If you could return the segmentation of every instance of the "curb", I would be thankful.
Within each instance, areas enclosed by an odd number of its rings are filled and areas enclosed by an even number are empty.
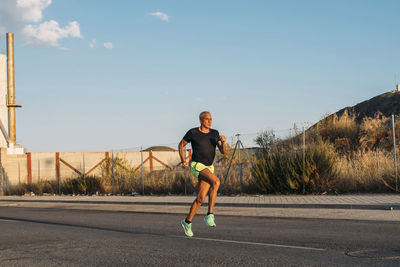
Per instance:
[[[250,204],[242,203],[219,203],[217,202],[215,206],[224,207],[231,207],[254,208],[288,208],[311,209],[336,209],[359,210],[400,210],[400,204],[389,204],[391,203],[383,204],[260,204],[248,203]],[[146,205],[169,206],[190,206],[192,202],[141,202],[137,201],[133,202],[119,201],[87,201],[59,200],[8,200],[0,199],[0,203],[54,203],[77,204],[103,204],[126,205]]]

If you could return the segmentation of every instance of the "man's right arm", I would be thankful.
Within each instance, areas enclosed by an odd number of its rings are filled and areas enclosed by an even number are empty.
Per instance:
[[[188,167],[188,163],[186,161],[184,153],[184,147],[189,143],[183,139],[182,139],[178,146],[179,155],[181,160],[181,164],[183,168],[187,168]]]

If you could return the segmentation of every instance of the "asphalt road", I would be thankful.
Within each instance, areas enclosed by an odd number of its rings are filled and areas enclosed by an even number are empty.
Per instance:
[[[202,216],[197,216],[193,222],[193,231],[196,238],[185,238],[179,222],[181,215],[125,212],[4,207],[0,207],[0,266],[97,266],[150,265],[177,266],[244,265],[271,266],[296,265],[300,266],[321,265],[328,266],[347,265],[400,266],[400,222],[382,222],[345,220],[297,219],[221,216],[216,215],[217,228],[208,228],[202,220]]]

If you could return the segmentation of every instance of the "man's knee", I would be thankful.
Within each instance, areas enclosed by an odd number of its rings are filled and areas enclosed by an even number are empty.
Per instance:
[[[210,184],[211,187],[218,188],[220,185],[220,179],[217,177],[212,173],[206,173],[202,172],[199,177],[203,180]]]
[[[205,200],[205,196],[197,196],[197,199],[196,197],[195,202],[201,205]]]
[[[220,185],[220,180],[221,179],[217,178],[213,181],[213,187],[218,188]]]

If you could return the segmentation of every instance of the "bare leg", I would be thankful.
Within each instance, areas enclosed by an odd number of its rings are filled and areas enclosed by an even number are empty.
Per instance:
[[[199,188],[197,197],[194,201],[190,209],[190,211],[188,215],[187,220],[192,221],[193,218],[204,201],[210,188],[210,184],[207,182],[203,180],[199,179]]]
[[[209,194],[209,200],[208,211],[209,213],[213,213],[213,211],[215,204],[217,196],[218,189],[220,185],[220,181],[218,177],[213,174],[210,170],[206,169],[201,172],[200,173],[199,177],[202,179],[206,180],[210,185],[211,187]]]

